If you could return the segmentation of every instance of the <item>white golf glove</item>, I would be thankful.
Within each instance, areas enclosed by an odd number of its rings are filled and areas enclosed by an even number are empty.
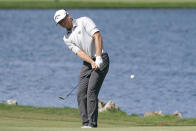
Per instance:
[[[99,68],[102,66],[103,62],[102,58],[100,57],[102,56],[96,56],[96,60],[95,63],[98,67]]]

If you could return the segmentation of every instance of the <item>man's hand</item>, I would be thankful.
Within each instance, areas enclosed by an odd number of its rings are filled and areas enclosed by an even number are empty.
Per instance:
[[[96,56],[96,59],[95,64],[98,68],[102,68],[101,67],[103,63],[103,61],[101,57],[102,56]]]
[[[99,67],[95,64],[94,60],[92,63],[91,61],[91,66],[93,70],[97,70],[98,68]]]
[[[77,52],[77,55],[83,60],[91,64],[92,69],[95,70],[98,68],[94,61],[91,59],[92,58],[88,56],[84,51],[80,50]]]

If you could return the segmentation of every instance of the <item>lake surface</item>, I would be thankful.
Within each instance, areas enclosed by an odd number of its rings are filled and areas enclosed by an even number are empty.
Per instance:
[[[77,10],[68,11],[75,18],[83,16],[87,16],[93,19],[102,34],[104,47],[109,54],[111,62],[110,69],[101,89],[99,98],[106,102],[111,100],[118,104],[121,109],[129,114],[135,113],[141,115],[150,110],[154,111],[158,110],[162,110],[164,114],[169,113],[173,113],[177,110],[182,113],[184,117],[196,117],[196,16],[196,9],[175,9],[171,10],[163,9],[140,9],[106,10],[102,9],[96,10]],[[19,104],[24,105],[59,107],[69,106],[77,108],[76,91],[64,102],[58,99],[58,96],[64,96],[76,85],[82,63],[83,62],[67,48],[63,41],[63,35],[67,32],[59,26],[56,26],[53,17],[55,10],[0,10],[0,101],[5,101],[8,99],[13,99],[17,100]],[[131,79],[130,75],[135,75],[135,79]]]

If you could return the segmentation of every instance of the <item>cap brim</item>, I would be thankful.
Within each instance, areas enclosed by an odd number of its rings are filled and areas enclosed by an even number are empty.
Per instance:
[[[56,24],[56,25],[60,24],[58,23],[63,19],[59,20]]]
[[[56,25],[58,25],[60,21],[64,19],[66,17],[63,18],[56,23]]]

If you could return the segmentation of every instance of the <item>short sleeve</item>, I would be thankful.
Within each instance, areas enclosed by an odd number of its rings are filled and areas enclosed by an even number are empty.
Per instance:
[[[76,54],[77,54],[77,52],[81,49],[75,45],[75,44],[70,42],[65,39],[65,36],[63,39],[65,44],[67,45],[70,50]]]
[[[83,20],[83,24],[88,34],[90,34],[90,36],[93,36],[94,34],[95,33],[99,31],[99,30],[96,26],[94,22],[89,18],[88,17],[84,17]]]

